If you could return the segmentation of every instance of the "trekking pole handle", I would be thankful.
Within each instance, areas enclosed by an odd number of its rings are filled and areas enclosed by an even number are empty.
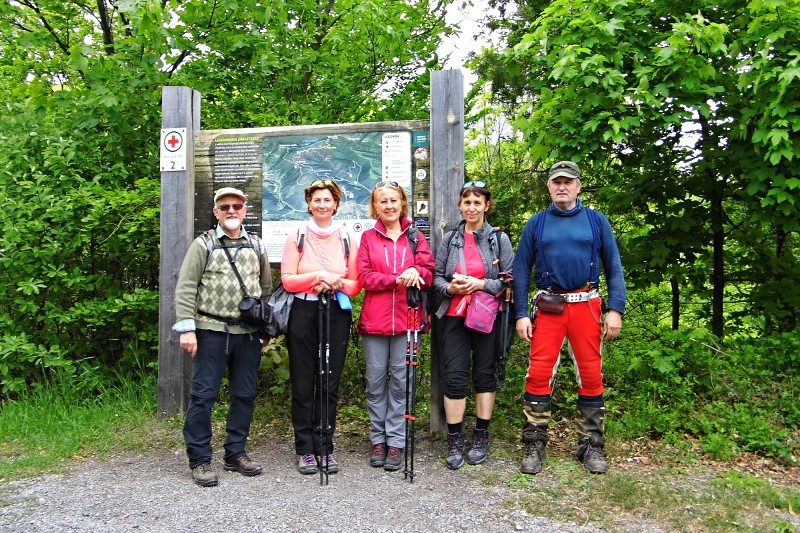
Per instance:
[[[420,289],[414,286],[410,286],[406,288],[406,296],[408,308],[418,308],[420,301]]]

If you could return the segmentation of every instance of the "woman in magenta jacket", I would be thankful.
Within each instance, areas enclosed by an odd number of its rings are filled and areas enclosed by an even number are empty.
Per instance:
[[[381,182],[371,192],[370,215],[377,220],[376,225],[363,234],[357,256],[358,281],[366,291],[357,331],[362,335],[366,364],[366,394],[370,423],[370,437],[372,445],[370,465],[392,471],[400,469],[405,444],[406,358],[406,334],[409,326],[419,329],[422,312],[417,313],[417,324],[408,324],[407,286],[425,290],[431,286],[434,275],[434,261],[429,245],[424,237],[418,233],[415,254],[408,236],[412,225],[408,217],[408,199],[405,190],[395,182]]]

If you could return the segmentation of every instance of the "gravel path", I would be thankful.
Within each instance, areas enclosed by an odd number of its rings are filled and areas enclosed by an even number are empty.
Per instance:
[[[237,531],[322,532],[580,532],[599,531],[593,527],[553,521],[530,515],[517,505],[514,493],[501,484],[492,487],[481,483],[481,469],[490,468],[510,473],[516,470],[516,463],[491,458],[483,465],[449,472],[440,457],[442,443],[420,438],[417,447],[414,484],[405,481],[402,471],[391,473],[368,466],[367,451],[351,447],[337,451],[340,473],[330,476],[328,486],[320,486],[319,475],[302,476],[295,470],[293,449],[288,441],[251,450],[250,455],[266,468],[262,475],[250,478],[222,470],[219,458],[215,462],[221,478],[218,487],[202,488],[192,482],[183,450],[165,450],[163,454],[140,456],[116,456],[101,462],[88,458],[64,474],[0,483],[0,532],[126,531],[147,532]]]

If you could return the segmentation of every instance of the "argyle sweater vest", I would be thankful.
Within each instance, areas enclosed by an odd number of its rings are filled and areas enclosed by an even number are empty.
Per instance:
[[[208,257],[206,267],[200,282],[197,295],[197,308],[203,312],[222,317],[236,319],[240,317],[238,306],[244,296],[225,250],[219,247],[219,241],[215,238],[215,246]],[[231,239],[225,238],[223,241],[236,265],[245,285],[248,295],[257,297],[261,296],[259,259],[254,250],[246,239]]]

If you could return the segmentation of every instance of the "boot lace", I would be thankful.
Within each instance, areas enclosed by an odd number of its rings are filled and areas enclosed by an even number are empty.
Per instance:
[[[478,450],[486,450],[488,443],[488,431],[476,431],[474,434],[473,449]]]
[[[461,439],[461,434],[453,436],[448,436],[448,441],[449,455],[455,455],[461,452],[461,445],[460,447]]]
[[[592,461],[605,461],[605,460],[602,448],[594,446],[589,444],[586,449],[584,456],[584,464]]]
[[[385,444],[374,444],[372,448],[372,455],[375,456],[383,456],[386,452],[385,448]]]
[[[536,442],[525,442],[525,455],[528,457],[539,456],[539,449]]]

